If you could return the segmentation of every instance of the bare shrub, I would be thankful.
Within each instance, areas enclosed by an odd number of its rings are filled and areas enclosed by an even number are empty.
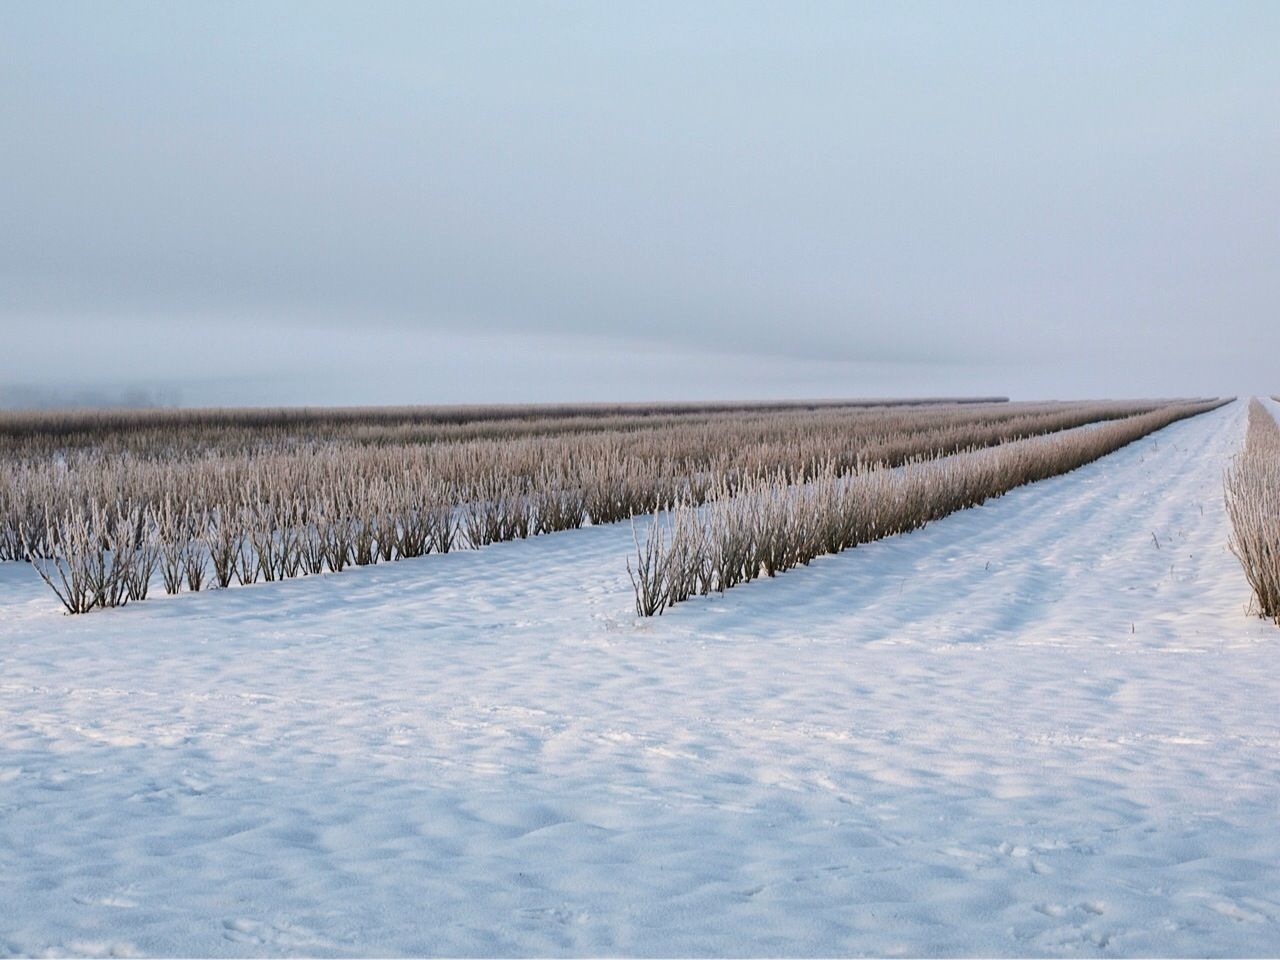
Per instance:
[[[86,558],[92,548],[96,546],[97,537],[92,528],[88,517],[79,512],[62,517],[58,522],[47,516],[40,533],[33,527],[23,525],[22,533],[32,565],[41,579],[52,589],[69,614],[85,613],[94,605],[95,595],[91,585]],[[50,548],[51,557],[38,556],[31,547],[39,535]]]
[[[338,506],[331,501],[327,512],[322,515],[320,530],[323,558],[330,571],[340,572],[351,563],[354,549],[355,530],[353,520],[342,515]]]
[[[75,508],[60,517],[46,516],[44,539],[49,548],[49,557],[31,557],[32,565],[38,574],[55,593],[69,613],[82,613],[95,608],[123,606],[137,592],[145,593],[145,589],[137,587],[138,533],[141,527],[136,514],[126,512],[117,507],[114,512],[95,504],[87,510]]]
[[[183,554],[183,570],[189,591],[197,592],[201,590],[205,581],[208,565],[208,549],[205,543],[188,535],[185,540]]]
[[[1280,624],[1280,428],[1273,417],[1256,398],[1250,402],[1244,448],[1227,470],[1224,480],[1224,493],[1227,512],[1232,525],[1229,547],[1240,563],[1251,588],[1257,614]]]
[[[216,505],[208,516],[209,522],[204,535],[204,542],[213,570],[214,583],[220,588],[227,588],[235,576],[239,562],[243,536],[236,510],[227,503]]]
[[[190,528],[186,510],[178,506],[171,497],[166,497],[154,515],[160,547],[160,569],[165,593],[171,595],[180,592],[185,575],[184,562],[190,543],[188,532]]]
[[[671,553],[665,527],[656,517],[648,528],[643,544],[639,539],[633,519],[632,531],[636,554],[634,570],[629,559],[626,567],[635,592],[635,603],[637,615],[645,617],[659,615],[669,602],[670,580],[667,569]]]
[[[127,524],[129,537],[127,543],[122,542],[120,548],[129,550],[128,562],[123,565],[122,572],[128,599],[132,601],[145,600],[148,594],[151,580],[154,575],[160,558],[161,544],[156,528],[151,524],[149,514],[140,508],[135,508],[123,522]]]

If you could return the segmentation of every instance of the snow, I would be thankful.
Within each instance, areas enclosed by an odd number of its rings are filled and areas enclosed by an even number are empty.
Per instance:
[[[0,954],[334,955],[793,954],[1274,955],[1280,952],[1280,668],[1280,630],[1246,614],[1247,586],[1227,548],[1220,473],[1243,439],[1244,402],[1169,427],[1092,465],[900,536],[638,622],[624,565],[633,537],[627,525],[599,527],[327,576],[170,598],[69,618],[25,565],[0,564]]]

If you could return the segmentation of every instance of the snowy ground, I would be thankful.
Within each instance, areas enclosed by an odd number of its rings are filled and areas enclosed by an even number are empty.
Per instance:
[[[1171,427],[1102,461],[930,526],[637,623],[623,564],[632,533],[621,524],[311,579],[150,601],[120,610],[67,618],[24,565],[0,564],[0,952],[212,954],[1280,954],[1280,630],[1245,615],[1247,588],[1226,546],[1220,472],[1243,438],[1243,402]]]

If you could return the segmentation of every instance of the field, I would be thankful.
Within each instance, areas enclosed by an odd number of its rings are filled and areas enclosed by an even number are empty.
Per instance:
[[[912,403],[889,406],[856,403],[733,409],[656,407],[620,415],[618,408],[420,409],[329,411],[208,411],[117,414],[10,415],[0,419],[0,558],[28,560],[71,614],[147,599],[158,568],[165,593],[287,579],[563,531],[672,508],[787,495],[796,486],[820,480],[828,490],[825,512],[837,510],[833,486],[895,476],[884,468],[905,466],[914,477],[918,462],[961,463],[947,455],[990,447],[1021,452],[1032,448],[1011,442],[1050,433],[1049,447],[1023,464],[997,462],[945,481],[957,508],[1069,466],[1057,450],[1070,428],[1113,421],[1066,459],[1077,465],[1168,422],[1207,409],[1208,402],[1029,404]],[[731,579],[722,562],[716,586],[723,589],[766,568],[771,575],[794,561],[793,532],[784,524],[753,538],[762,555],[742,557]],[[884,508],[849,501],[870,528],[903,530],[941,512],[917,509],[899,517],[888,503],[899,495],[889,489]],[[869,531],[823,538],[826,553],[868,539]],[[654,585],[637,582],[637,608],[658,613],[644,598]],[[912,498],[940,502],[927,481]]]
[[[1278,631],[1264,600],[1275,559],[1275,402],[975,403],[493,409],[37,416],[0,418],[0,784],[0,954],[431,955],[1273,955],[1280,950]]]

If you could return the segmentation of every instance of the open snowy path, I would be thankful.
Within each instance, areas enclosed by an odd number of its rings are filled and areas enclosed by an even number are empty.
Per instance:
[[[1247,588],[1227,548],[1220,473],[1243,439],[1244,402],[1170,427],[1075,473],[1037,484],[930,526],[637,622],[624,566],[632,532],[622,524],[297,581],[149,601],[120,610],[67,618],[25,565],[0,564],[0,953],[317,954],[1280,954],[1280,630],[1245,615]]]

